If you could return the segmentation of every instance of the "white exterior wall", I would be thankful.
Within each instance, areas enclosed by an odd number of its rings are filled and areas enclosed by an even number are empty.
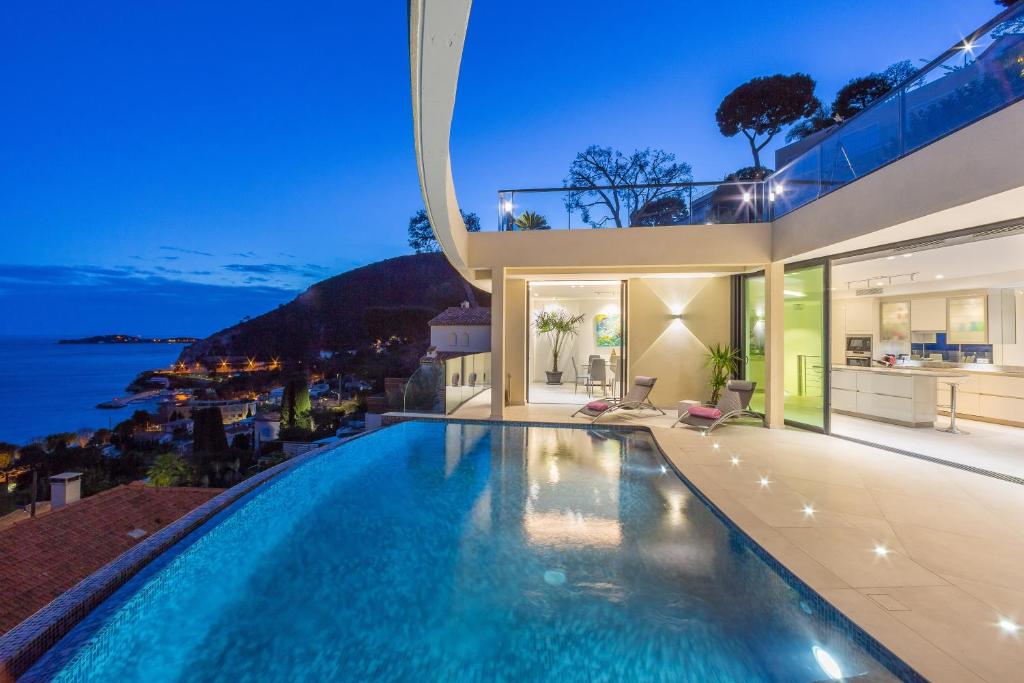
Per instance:
[[[491,333],[490,326],[480,325],[436,325],[431,327],[431,333],[430,344],[440,352],[475,353],[489,352],[491,348]]]

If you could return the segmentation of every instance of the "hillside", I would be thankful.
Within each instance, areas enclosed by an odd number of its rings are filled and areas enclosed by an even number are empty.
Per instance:
[[[391,258],[340,274],[313,285],[294,300],[269,312],[220,331],[186,348],[181,355],[181,361],[192,362],[210,356],[242,355],[259,359],[278,358],[283,361],[311,359],[321,351],[365,350],[376,340],[398,335],[409,345],[426,347],[429,337],[428,320],[446,307],[468,300],[477,305],[489,306],[489,294],[470,286],[453,269],[442,254],[432,253]]]

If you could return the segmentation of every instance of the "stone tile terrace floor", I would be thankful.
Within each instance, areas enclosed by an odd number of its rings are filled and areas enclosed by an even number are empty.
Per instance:
[[[748,423],[727,425],[706,439],[693,429],[667,429],[674,418],[632,412],[611,423],[648,425],[666,454],[689,481],[773,556],[844,613],[931,681],[1019,681],[1024,667],[1024,486],[814,433],[795,430],[767,430]],[[585,423],[564,406],[532,406],[506,408],[506,420]],[[455,418],[487,419],[490,398],[484,393],[458,411]],[[999,625],[1003,619],[1022,626],[1015,634]],[[875,548],[886,548],[888,553],[880,556]]]

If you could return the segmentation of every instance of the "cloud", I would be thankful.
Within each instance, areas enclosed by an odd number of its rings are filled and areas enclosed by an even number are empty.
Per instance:
[[[0,309],[6,313],[0,319],[0,334],[32,334],[66,336],[111,333],[129,326],[134,333],[160,335],[204,335],[236,323],[243,316],[260,314],[294,298],[300,288],[255,282],[219,284],[189,281],[128,267],[110,268],[97,267],[0,265]]]
[[[306,278],[317,278],[322,277],[324,273],[329,272],[328,268],[314,264],[297,265],[276,263],[257,263],[251,264],[231,263],[223,266],[225,270],[237,273],[254,275],[277,275],[300,276]]]
[[[196,250],[164,245],[158,247],[161,250],[176,252],[187,254],[206,256],[213,256],[212,253]]]
[[[252,251],[248,251],[244,252],[235,252],[230,255],[237,256],[243,258],[254,258],[258,255]]]

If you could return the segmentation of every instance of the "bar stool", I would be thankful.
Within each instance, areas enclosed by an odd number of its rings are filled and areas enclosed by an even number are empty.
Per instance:
[[[956,421],[957,401],[957,392],[959,384],[969,378],[963,376],[959,377],[953,376],[938,379],[941,383],[949,385],[950,389],[950,425],[946,428],[935,428],[940,431],[958,435],[968,434],[969,433],[958,429]]]

